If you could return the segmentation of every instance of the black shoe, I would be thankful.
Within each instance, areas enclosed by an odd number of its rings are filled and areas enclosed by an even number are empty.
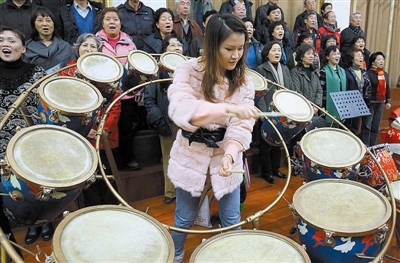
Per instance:
[[[261,177],[269,183],[272,184],[276,183],[275,182],[275,181],[272,175],[262,175]]]
[[[164,199],[164,203],[167,204],[169,204],[173,202],[176,198],[175,197],[173,198],[169,197],[165,197]]]
[[[128,164],[127,162],[127,166],[130,170],[135,171],[136,171],[141,169],[139,165],[136,161],[137,160],[134,160],[130,161]]]
[[[25,242],[25,244],[31,244],[35,242],[38,238],[40,234],[40,227],[36,227],[35,226],[31,227],[28,227],[28,229],[24,240]]]
[[[274,171],[273,176],[275,176],[281,178],[285,178],[283,179],[287,178],[287,176],[279,171],[275,172]]]
[[[42,226],[41,234],[40,234],[43,240],[44,241],[48,241],[52,239],[54,233],[54,229],[51,222]]]

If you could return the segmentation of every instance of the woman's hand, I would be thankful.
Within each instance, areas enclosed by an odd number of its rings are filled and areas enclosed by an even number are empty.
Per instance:
[[[231,114],[235,114],[238,118],[243,119],[253,118],[256,119],[258,118],[258,114],[257,110],[253,107],[246,105],[240,105],[228,104],[227,109],[227,113]]]
[[[391,104],[390,103],[386,103],[385,107],[387,111],[388,110],[391,108]]]
[[[96,139],[97,130],[91,129],[88,135],[87,134],[87,138],[92,139]]]
[[[223,177],[227,177],[231,175],[231,173],[226,173],[225,170],[232,170],[232,166],[233,160],[232,156],[230,154],[226,154],[222,157],[221,162],[221,167],[219,171],[219,175]]]

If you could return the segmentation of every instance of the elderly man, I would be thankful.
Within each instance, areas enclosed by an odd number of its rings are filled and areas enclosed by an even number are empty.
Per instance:
[[[298,46],[298,39],[300,35],[304,32],[308,32],[312,34],[313,43],[313,47],[316,48],[316,41],[319,34],[317,30],[316,31],[315,26],[317,23],[317,13],[315,12],[310,12],[306,14],[304,21],[305,26],[304,27],[300,27],[293,32],[293,40],[292,40],[296,47],[297,44]]]
[[[272,6],[277,6],[278,0],[268,0],[268,2],[264,5],[259,6],[256,11],[255,21],[254,22],[254,26],[256,29],[260,27],[264,19],[268,19],[268,9]],[[281,16],[280,20],[284,21],[284,13],[282,9],[278,7],[280,11],[281,15]]]
[[[240,19],[242,19],[246,17],[246,10],[245,6],[241,3],[237,3],[233,8],[232,14],[236,16]]]
[[[316,12],[316,0],[304,0],[304,5],[305,11],[298,15],[296,18],[293,30],[294,31],[299,28],[305,28],[305,23],[304,21],[307,14],[311,12]],[[317,25],[316,23],[315,28],[317,31],[319,27],[323,26],[324,21],[322,17],[318,14],[317,15]]]
[[[120,5],[116,8],[122,13],[122,26],[121,30],[131,36],[138,50],[143,50],[144,46],[144,39],[148,36],[152,34],[152,26],[154,22],[154,11],[151,7],[144,5],[144,3],[138,0],[128,0],[123,4]]]
[[[34,10],[38,5],[34,4],[29,0],[6,0],[4,4],[0,4],[0,25],[8,26],[9,27],[15,28],[23,32],[26,38],[30,38],[32,30],[31,23],[30,24],[32,10]]]
[[[195,38],[202,35],[203,33],[199,25],[193,20],[189,19],[191,4],[190,0],[177,0],[176,5],[176,11],[177,15],[174,18],[173,28],[174,32],[187,42],[189,46],[193,38]]]
[[[340,50],[342,54],[346,54],[350,51],[351,47],[351,43],[355,36],[361,36],[365,38],[365,34],[363,30],[361,28],[362,17],[361,13],[357,12],[356,12],[350,15],[350,22],[349,27],[345,28],[341,33],[340,36]]]
[[[231,14],[233,12],[233,8],[236,4],[240,3],[244,5],[246,10],[246,17],[252,19],[252,7],[253,3],[248,0],[228,0],[222,4],[220,8],[219,13],[223,14],[227,13]]]
[[[102,29],[101,20],[100,15],[103,9],[103,5],[101,3],[92,1],[84,0],[67,0],[67,4],[60,7],[59,10],[60,32],[61,37],[67,42],[71,44],[75,43],[76,39],[83,33],[95,33]]]

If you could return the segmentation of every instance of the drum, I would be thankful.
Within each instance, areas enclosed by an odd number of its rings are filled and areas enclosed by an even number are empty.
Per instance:
[[[160,79],[171,78],[173,77],[173,73],[178,65],[183,62],[187,60],[188,59],[184,56],[178,53],[174,52],[164,52],[160,57],[160,64],[159,77]]]
[[[247,73],[252,81],[254,86],[255,92],[255,96],[254,101],[256,105],[262,96],[263,97],[268,90],[268,85],[266,80],[262,75],[255,71],[248,68]]]
[[[150,81],[155,78],[159,69],[158,65],[156,61],[152,56],[145,52],[140,50],[134,50],[129,52],[128,57],[128,62],[126,66],[128,67],[129,82],[130,88],[143,83]]]
[[[53,124],[61,126],[65,125],[67,127],[86,137],[91,129],[98,113],[104,101],[104,99],[98,89],[89,83],[82,80],[71,77],[56,77],[47,80],[42,83],[38,89],[38,92],[40,99],[38,106],[38,113],[40,117],[40,123],[45,124]]]
[[[390,126],[389,130],[387,132],[386,138],[389,143],[400,143],[400,120],[398,119],[394,119]]]
[[[389,148],[392,153],[392,157],[395,163],[396,167],[399,172],[400,168],[400,143],[391,143],[387,144]]]
[[[371,262],[370,258],[364,259],[357,257],[358,253],[370,257],[375,257],[382,249],[388,228],[387,223],[391,215],[391,207],[386,197],[374,189],[364,184],[358,182],[346,180],[325,179],[306,183],[296,190],[293,197],[293,212],[298,216],[297,227],[300,243],[301,245],[305,245],[307,253],[310,257],[313,263],[323,262],[327,263],[346,262]]]
[[[142,212],[125,207],[113,205],[104,205],[102,206],[94,206],[81,209],[65,217],[56,228],[52,242],[53,262],[145,262],[172,262],[174,257],[174,247],[171,236],[165,228],[153,218]]]
[[[396,210],[397,214],[396,219],[396,227],[395,225],[396,233],[396,242],[398,247],[400,248],[400,181],[393,181],[395,182],[391,182],[392,191],[395,199],[396,205]],[[388,191],[385,192],[388,194]],[[386,189],[387,191],[387,188]]]
[[[306,133],[300,142],[300,146],[303,154],[302,155],[303,166],[305,173],[305,178],[307,182],[319,179],[332,178],[338,178],[355,180],[354,178],[359,169],[361,160],[364,158],[366,150],[364,145],[356,136],[349,132],[334,128],[318,128]]]
[[[238,231],[231,231],[217,235],[207,240],[196,248],[190,258],[189,262],[195,263],[224,262],[292,262],[311,262],[310,259],[301,246],[292,240],[282,235],[270,232],[258,230],[240,230]]]
[[[77,133],[67,128],[53,125],[37,125],[19,130],[11,139],[6,150],[6,167],[1,167],[7,171],[1,178],[3,192],[10,196],[2,196],[5,213],[11,220],[20,225],[41,225],[53,221],[80,193],[83,188],[88,186],[95,180],[95,173],[98,163],[95,150],[87,140]]]
[[[99,88],[103,96],[109,101],[112,99],[113,95],[118,89],[120,84],[120,80],[123,74],[123,67],[121,63],[115,58],[109,55],[99,52],[91,52],[83,55],[78,58],[77,63],[77,71],[75,74],[77,77],[82,79],[87,80],[98,88]]]
[[[380,144],[368,148],[372,153],[378,161],[385,173],[389,181],[399,180],[398,171],[395,162],[391,156],[391,152],[387,144]],[[361,182],[365,183],[379,190],[383,186],[386,184],[379,169],[377,165],[370,155],[368,153],[365,158],[362,160],[359,174],[360,176]]]
[[[269,112],[276,112],[281,115],[268,117],[279,131],[285,142],[287,142],[299,133],[311,120],[313,116],[313,110],[311,104],[301,95],[296,92],[287,90],[276,90],[273,95],[273,105],[270,105]],[[275,130],[271,125],[268,120],[264,120],[261,129],[261,135],[266,142],[273,146],[280,146],[283,144]]]

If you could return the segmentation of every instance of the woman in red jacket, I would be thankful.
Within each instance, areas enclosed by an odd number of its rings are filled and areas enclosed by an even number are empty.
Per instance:
[[[316,52],[321,55],[320,51],[321,45],[321,39],[325,36],[329,35],[333,35],[336,36],[338,49],[339,47],[340,49],[340,30],[336,25],[336,16],[334,12],[333,11],[329,11],[323,15],[324,21],[324,22],[323,26],[318,29],[318,32],[320,36],[321,37],[317,39],[316,48]]]

